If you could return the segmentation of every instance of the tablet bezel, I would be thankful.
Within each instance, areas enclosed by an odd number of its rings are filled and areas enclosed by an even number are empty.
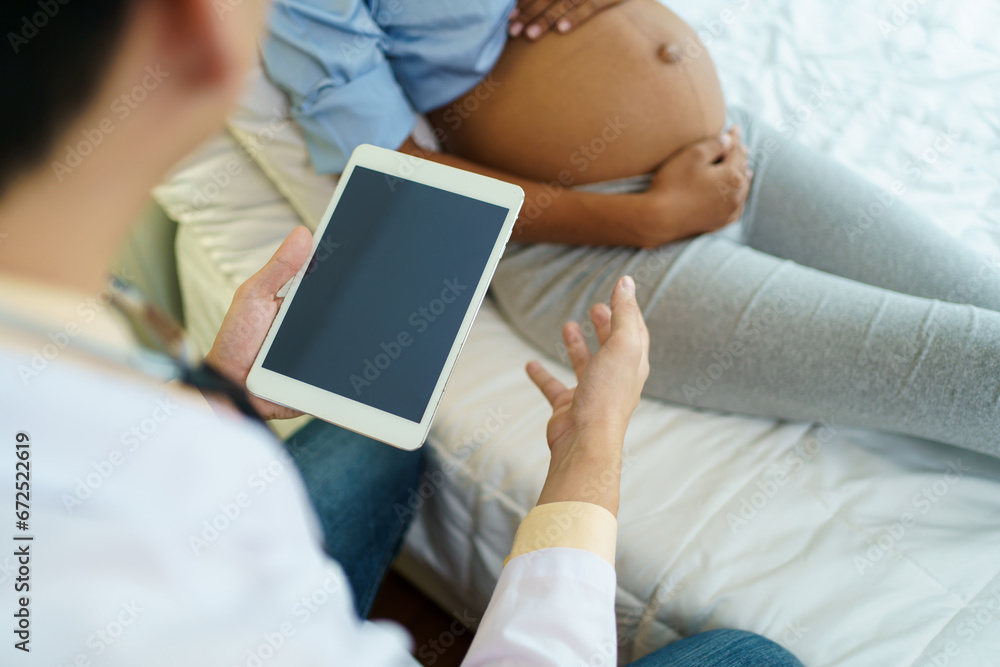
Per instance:
[[[309,257],[294,279],[248,375],[247,386],[252,395],[301,411],[342,427],[402,449],[412,450],[420,447],[425,441],[445,387],[461,351],[511,233],[524,199],[524,191],[515,185],[405,154],[364,144],[354,151],[340,178],[331,201],[313,236],[313,246]],[[506,208],[508,214],[478,281],[470,303],[420,421],[416,423],[393,414],[264,368],[263,363],[296,293],[301,280],[315,253],[354,170],[358,166],[468,197]]]

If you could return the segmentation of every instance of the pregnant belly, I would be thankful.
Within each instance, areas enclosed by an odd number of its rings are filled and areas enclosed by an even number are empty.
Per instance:
[[[535,44],[511,39],[490,76],[471,93],[428,115],[446,151],[521,177],[545,181],[559,180],[582,184],[651,172],[681,146],[720,132],[725,122],[724,99],[713,63],[693,30],[678,16],[654,0],[627,0],[565,35],[550,34]]]

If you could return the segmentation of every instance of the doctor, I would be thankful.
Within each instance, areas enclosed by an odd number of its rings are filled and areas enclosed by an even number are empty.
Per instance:
[[[3,538],[18,560],[2,562],[3,612],[15,628],[0,648],[4,665],[413,665],[400,629],[358,620],[342,569],[323,554],[301,480],[270,432],[234,407],[250,412],[240,387],[225,387],[210,372],[193,372],[205,393],[160,382],[179,365],[138,345],[132,327],[157,324],[133,299],[106,285],[106,269],[147,193],[171,165],[216,130],[237,94],[261,29],[262,0],[7,0],[0,10],[5,41],[0,70],[5,89],[0,105],[0,415],[5,505],[15,505],[15,487],[25,495]],[[552,463],[537,506],[523,523],[465,664],[616,665],[614,552],[623,436],[648,372],[648,334],[634,299],[634,283],[626,277],[592,314],[602,347],[592,357],[576,325],[563,330],[579,383],[568,389],[534,362],[527,371],[554,409],[547,433]],[[310,234],[301,227],[289,236],[266,266],[239,289],[207,364],[240,384],[278,308],[277,292],[309,254]],[[719,630],[679,641],[637,665],[797,665],[784,649],[749,633]],[[278,407],[253,398],[252,405],[265,417],[289,416]]]

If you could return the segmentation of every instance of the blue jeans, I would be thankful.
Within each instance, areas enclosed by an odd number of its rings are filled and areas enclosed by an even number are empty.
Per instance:
[[[669,645],[633,663],[629,667],[728,667],[802,667],[801,663],[788,651],[767,639],[749,632],[727,629],[718,629],[701,633]]]
[[[366,617],[384,576],[399,550],[406,531],[414,514],[408,503],[409,492],[418,488],[424,464],[423,448],[412,452],[403,451],[316,419],[289,437],[285,444],[303,479],[311,501],[321,523],[326,552],[340,564],[351,584],[355,606],[360,617]]]

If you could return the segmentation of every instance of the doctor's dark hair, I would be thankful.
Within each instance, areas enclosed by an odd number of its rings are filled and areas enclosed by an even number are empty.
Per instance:
[[[39,165],[51,152],[57,139],[85,108],[95,94],[120,43],[131,7],[140,0],[1,0],[0,5],[0,87],[0,195],[17,175]]]

